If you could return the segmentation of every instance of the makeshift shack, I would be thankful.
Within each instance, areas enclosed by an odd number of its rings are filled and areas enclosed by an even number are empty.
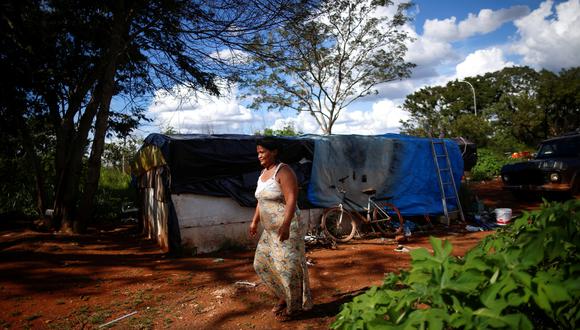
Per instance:
[[[242,135],[172,135],[150,134],[134,160],[133,170],[140,196],[141,220],[145,230],[165,251],[189,249],[196,253],[206,253],[230,246],[246,245],[256,243],[248,238],[248,229],[256,203],[254,192],[261,169],[256,155],[256,136]],[[392,201],[404,215],[443,214],[439,184],[431,147],[431,140],[394,134],[376,136],[344,135],[323,136],[307,135],[296,137],[276,137],[282,145],[281,161],[290,165],[296,173],[299,181],[299,204],[302,219],[316,227],[323,209],[338,204],[341,196],[331,186],[338,184],[338,178],[346,178],[343,184],[350,198],[365,206],[366,196],[360,191],[370,188],[376,189],[378,197],[393,196]],[[456,183],[459,185],[463,170],[462,156],[455,140],[445,140]],[[453,209],[457,206],[452,202],[449,208]]]

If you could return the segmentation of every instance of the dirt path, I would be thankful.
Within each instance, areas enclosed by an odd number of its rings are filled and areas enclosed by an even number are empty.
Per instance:
[[[232,251],[192,257],[170,258],[160,252],[154,244],[141,238],[132,227],[121,227],[113,230],[94,232],[88,235],[71,237],[23,230],[0,231],[0,328],[69,329],[90,329],[133,312],[138,312],[116,323],[112,328],[199,329],[327,329],[342,304],[370,286],[380,284],[386,272],[396,272],[409,267],[410,257],[408,253],[394,251],[394,242],[381,239],[357,240],[340,246],[335,250],[321,248],[310,250],[307,255],[314,264],[309,268],[315,305],[313,310],[288,323],[278,323],[269,312],[275,299],[262,284],[252,287],[258,280],[252,267],[253,251]],[[493,207],[512,207],[517,211],[537,207],[537,202],[527,203],[513,200],[497,189],[497,184],[490,184],[476,189],[484,202]],[[462,255],[488,233],[484,232],[466,233],[455,230],[439,237],[452,241],[455,255]],[[428,237],[416,237],[407,244],[407,248],[429,247]],[[235,284],[240,281],[249,283]]]

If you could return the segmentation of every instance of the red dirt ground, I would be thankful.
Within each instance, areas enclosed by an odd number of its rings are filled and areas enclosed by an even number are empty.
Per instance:
[[[339,245],[337,249],[313,248],[306,255],[314,264],[309,268],[312,291],[315,303],[313,310],[303,314],[298,319],[284,323],[276,321],[270,311],[275,299],[262,284],[252,287],[235,285],[237,281],[259,282],[252,267],[253,251],[226,251],[207,255],[173,258],[163,254],[151,241],[144,240],[130,225],[108,230],[95,230],[89,234],[80,236],[69,236],[18,229],[0,231],[0,328],[17,329],[25,328],[44,329],[91,329],[132,312],[138,312],[116,323],[112,327],[118,329],[134,328],[139,329],[315,329],[328,328],[342,304],[371,286],[380,284],[386,272],[397,272],[410,266],[410,257],[408,253],[394,251],[395,243],[381,238],[358,240]],[[539,202],[524,202],[516,200],[501,190],[498,181],[484,184],[472,184],[472,188],[486,205],[492,207],[511,207],[515,213],[537,207]],[[437,236],[452,241],[455,255],[462,255],[489,232],[466,233],[459,226],[453,226],[446,234]],[[406,243],[407,248],[429,247],[428,236],[419,236]]]

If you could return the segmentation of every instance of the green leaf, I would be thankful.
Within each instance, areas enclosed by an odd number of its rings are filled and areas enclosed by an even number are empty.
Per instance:
[[[548,296],[542,287],[538,287],[538,291],[534,294],[532,296],[537,305],[544,310],[548,312],[552,312],[552,309],[549,300]]]
[[[495,283],[498,277],[500,272],[499,268],[496,268],[495,272],[494,273],[490,279],[490,283],[493,284]]]
[[[486,277],[480,273],[474,270],[469,270],[460,273],[451,283],[448,287],[448,289],[455,291],[466,293],[470,293],[475,292],[478,287],[486,280]]]
[[[511,276],[519,283],[524,285],[523,286],[527,288],[531,288],[532,276],[525,272],[515,270],[511,272]]]
[[[522,264],[528,267],[537,265],[543,260],[544,256],[544,240],[545,234],[538,233],[537,235],[525,248],[526,253],[523,256],[522,260]]]
[[[545,285],[545,291],[549,293],[548,297],[551,302],[560,302],[570,300],[571,298],[567,290],[564,286],[559,283],[551,283]]]
[[[412,250],[410,253],[411,256],[413,261],[427,260],[431,260],[433,259],[431,254],[429,253],[427,249],[423,248],[419,248],[419,249]]]
[[[482,293],[480,297],[481,302],[487,307],[489,308],[493,308],[497,299],[497,295],[498,293],[501,289],[501,285],[491,285],[486,288]]]
[[[514,329],[529,330],[533,329],[533,326],[531,322],[524,314],[518,314],[512,314],[504,316],[500,319],[508,325],[510,329]]]

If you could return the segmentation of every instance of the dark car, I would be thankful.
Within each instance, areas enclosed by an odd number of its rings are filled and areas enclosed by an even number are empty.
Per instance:
[[[510,164],[503,166],[501,170],[501,176],[505,189],[516,191],[535,191],[562,192],[574,194],[578,193],[580,188],[580,132],[576,132],[549,139],[542,142],[535,157],[529,161]]]

